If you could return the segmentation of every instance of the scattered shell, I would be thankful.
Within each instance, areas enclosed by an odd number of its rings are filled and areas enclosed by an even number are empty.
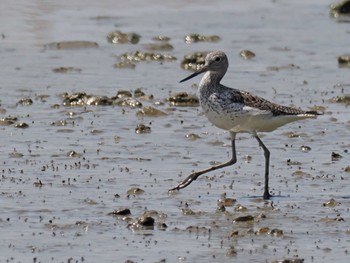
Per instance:
[[[324,203],[323,204],[324,207],[334,207],[340,204],[332,198],[332,199],[329,200]]]
[[[115,104],[119,106],[125,106],[133,108],[140,108],[142,107],[142,103],[136,99],[132,98],[122,98],[124,99],[120,99],[113,102]]]
[[[134,188],[130,188],[127,192],[128,195],[140,195],[144,193],[145,191],[140,188],[136,188],[138,187]]]
[[[170,39],[170,37],[159,35],[160,36],[156,36],[152,38],[152,40],[159,41],[169,41]]]
[[[20,99],[16,104],[17,105],[28,106],[33,104],[33,100],[30,98],[22,98],[24,99]]]
[[[268,233],[270,229],[267,227],[262,227],[256,231],[255,234],[258,235],[263,235]]]
[[[119,58],[122,62],[127,61],[132,62],[151,61],[161,61],[159,62],[168,61],[172,61],[176,60],[176,57],[170,55],[157,53],[145,52],[137,51],[133,53],[125,53],[119,56]]]
[[[287,160],[287,165],[301,165],[301,162],[297,161],[293,161],[290,159]]]
[[[216,42],[220,41],[220,37],[216,35],[206,36],[198,34],[189,34],[184,37],[185,43],[190,44],[200,42]]]
[[[239,204],[235,207],[234,211],[239,212],[245,212],[249,210],[246,208],[246,207]]]
[[[196,140],[200,138],[201,137],[197,134],[191,133],[188,134],[187,133],[185,137],[190,140]]]
[[[138,218],[131,224],[128,225],[129,228],[134,231],[137,230],[152,230],[154,229],[155,221],[153,217],[145,216],[143,215]]]
[[[349,173],[350,171],[350,166],[348,166],[344,168],[344,171]]]
[[[310,146],[302,145],[300,148],[301,151],[303,152],[307,152],[311,151],[311,147]]]
[[[240,52],[240,56],[243,57],[243,58],[248,60],[251,59],[256,56],[255,53],[249,50],[243,50]]]
[[[15,128],[19,128],[24,129],[29,127],[30,126],[26,123],[24,123],[20,122],[22,123],[17,123],[15,126]]]
[[[331,99],[332,102],[338,103],[342,103],[348,105],[350,104],[350,95],[344,95],[342,96],[338,96]]]
[[[150,127],[143,124],[138,124],[136,128],[135,129],[135,133],[140,134],[150,133],[151,132],[151,128]]]
[[[164,116],[168,115],[166,113],[162,111],[150,106],[147,106],[137,111],[136,115],[139,116],[156,117]]]
[[[195,71],[201,68],[205,63],[205,58],[208,53],[209,52],[194,52],[196,53],[189,54],[183,57],[185,58],[181,61],[181,67],[186,70],[190,70]]]
[[[269,234],[269,235],[277,237],[283,236],[284,232],[283,234],[283,230],[277,229],[273,229],[267,233]]]
[[[66,155],[67,157],[74,158],[80,157],[82,154],[76,152],[72,150],[73,151],[69,151]]]
[[[135,33],[124,33],[120,31],[115,31],[108,33],[107,40],[109,43],[116,44],[137,44],[140,40],[141,36]]]

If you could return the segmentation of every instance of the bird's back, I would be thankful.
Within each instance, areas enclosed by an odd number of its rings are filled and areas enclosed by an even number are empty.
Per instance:
[[[315,118],[318,113],[314,111],[305,111],[291,107],[276,104],[256,95],[243,91],[227,87],[221,84],[217,86],[201,86],[199,92],[200,100],[204,113],[211,122],[218,127],[227,130],[235,132],[248,132],[252,133],[259,132],[267,132],[272,131],[281,126],[287,123],[307,118]]]

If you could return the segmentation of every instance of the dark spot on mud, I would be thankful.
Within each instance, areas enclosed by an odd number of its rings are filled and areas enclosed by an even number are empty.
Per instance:
[[[83,70],[82,69],[73,67],[58,67],[60,68],[56,68],[52,69],[53,72],[58,73],[63,73],[74,72],[79,73]]]
[[[296,65],[292,64],[286,64],[288,65],[278,66],[271,66],[267,67],[267,70],[272,71],[288,70],[300,69],[300,67]]]
[[[248,215],[246,216],[237,217],[235,220],[234,218],[234,222],[249,222],[254,221],[254,217],[250,215]]]
[[[332,152],[331,157],[332,162],[333,161],[337,161],[341,159],[343,156],[338,153],[334,152]]]
[[[146,49],[153,51],[170,51],[174,49],[174,47],[169,43],[165,42],[163,43],[156,43],[148,44],[144,47],[146,47]]]
[[[131,213],[130,209],[126,208],[122,208],[124,209],[117,209],[112,212],[108,213],[108,215],[124,216],[125,216],[131,215]]]
[[[304,261],[304,259],[298,258],[283,258],[285,259],[273,260],[272,263],[303,263]]]

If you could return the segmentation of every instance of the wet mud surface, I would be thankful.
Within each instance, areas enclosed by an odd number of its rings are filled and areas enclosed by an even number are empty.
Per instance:
[[[329,16],[331,1],[252,1],[240,1],[233,5],[230,1],[174,2],[147,1],[143,3],[115,1],[63,3],[28,1],[7,2],[0,17],[1,33],[0,131],[2,138],[0,145],[0,208],[0,262],[299,262],[350,262],[350,226],[350,133],[349,110],[350,80],[347,54],[339,64],[339,57],[349,53],[349,24]],[[317,119],[293,123],[260,137],[271,152],[270,185],[273,198],[267,202],[262,199],[264,161],[263,152],[249,134],[239,134],[236,142],[238,162],[233,166],[204,175],[185,189],[168,193],[168,189],[175,186],[193,171],[203,169],[229,159],[231,152],[229,134],[211,125],[201,113],[196,95],[199,77],[182,84],[177,83],[201,64],[202,54],[212,50],[223,50],[228,56],[231,68],[221,83],[255,93],[277,103],[325,112]],[[194,55],[187,64],[183,63],[190,54]]]

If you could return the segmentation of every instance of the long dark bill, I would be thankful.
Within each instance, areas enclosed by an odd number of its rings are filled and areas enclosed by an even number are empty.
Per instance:
[[[181,80],[180,83],[184,82],[206,71],[207,71],[207,67],[205,66],[203,66],[203,67],[195,72],[189,76]]]

